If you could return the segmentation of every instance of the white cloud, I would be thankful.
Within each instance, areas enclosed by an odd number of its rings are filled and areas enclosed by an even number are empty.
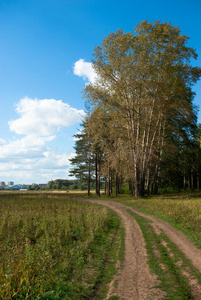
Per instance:
[[[10,130],[18,134],[26,135],[31,136],[48,136],[53,134],[58,131],[60,127],[66,127],[74,124],[81,121],[82,118],[85,114],[83,110],[78,110],[69,106],[61,100],[49,99],[42,99],[44,100],[36,99],[31,99],[27,97],[20,100],[20,101],[16,106],[16,110],[20,117],[19,119],[9,121]]]
[[[56,136],[42,137],[36,137],[34,138],[30,136],[27,136],[20,139],[12,141],[11,142],[6,144],[0,145],[0,161],[4,160],[3,161],[12,159],[16,160],[21,158],[25,159],[26,157],[31,158],[40,157],[42,154],[46,149],[45,143],[54,139],[55,137]]]
[[[54,140],[54,146],[57,141],[58,129],[70,126],[77,123],[80,123],[82,118],[85,114],[83,110],[78,110],[69,106],[61,100],[49,99],[31,99],[27,97],[20,100],[16,107],[19,118],[8,122],[11,131],[24,136],[20,138],[15,138],[8,142],[0,138],[0,179],[3,181],[13,181],[16,183],[27,183],[29,184],[33,182],[40,183],[44,183],[52,179],[68,177],[68,170],[70,165],[69,158],[73,157],[74,154],[60,153],[56,153],[58,149],[56,148],[56,152],[51,149],[48,144]]]
[[[79,76],[83,78],[85,80],[89,80],[90,83],[94,84],[95,81],[97,77],[96,73],[92,66],[92,63],[88,62],[85,62],[84,59],[80,59],[76,62],[75,62],[73,70],[74,74]]]
[[[43,153],[43,158],[42,158],[38,161],[38,165],[42,167],[43,168],[50,169],[65,168],[70,165],[69,158],[72,157],[66,154],[56,154],[54,151],[48,150]]]
[[[26,183],[31,184],[32,182],[41,183],[45,183],[52,179],[61,178],[67,178],[70,165],[69,159],[73,157],[76,154],[72,153],[69,155],[65,153],[61,154],[57,154],[46,146],[45,143],[37,149],[33,150],[31,146],[26,148],[26,153],[24,153],[21,146],[21,152],[19,149],[16,154],[13,145],[15,144],[11,143],[6,146],[9,151],[7,157],[5,152],[3,157],[2,149],[0,146],[0,151],[1,155],[0,160],[0,176],[1,180],[5,181],[9,181],[11,180],[17,183]],[[17,140],[15,145],[20,144],[21,140]]]
[[[0,146],[6,144],[6,141],[0,138]]]

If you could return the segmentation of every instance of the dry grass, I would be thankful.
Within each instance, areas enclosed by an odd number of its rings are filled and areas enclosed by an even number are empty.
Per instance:
[[[0,193],[0,299],[73,299],[73,294],[78,299],[83,299],[87,294],[94,293],[94,286],[99,275],[97,271],[95,276],[90,279],[89,285],[82,284],[83,277],[86,276],[85,271],[86,265],[89,269],[89,261],[97,270],[102,264],[101,259],[103,259],[108,246],[107,242],[104,243],[102,239],[107,240],[104,236],[109,230],[110,217],[106,208],[83,202],[79,202],[72,199],[68,195],[61,193],[13,193]],[[101,250],[101,254],[103,258],[99,258],[97,248]]]

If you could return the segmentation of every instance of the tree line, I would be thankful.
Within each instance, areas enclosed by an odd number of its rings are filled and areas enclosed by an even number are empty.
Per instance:
[[[104,180],[105,192],[109,195],[114,187],[116,195],[120,192],[121,185],[126,182],[133,195],[142,197],[146,194],[156,194],[159,187],[171,186],[179,188],[200,188],[200,174],[201,162],[200,144],[201,128],[197,121],[197,108],[193,102],[195,94],[192,89],[193,85],[198,81],[201,75],[201,68],[192,65],[192,60],[197,58],[196,51],[187,45],[189,38],[181,33],[179,28],[168,23],[142,21],[135,28],[135,32],[124,33],[121,29],[103,39],[102,44],[94,49],[92,64],[97,76],[95,83],[86,85],[83,93],[86,100],[87,115],[82,124],[82,132],[76,135],[77,139],[75,147],[76,155],[71,161],[73,167],[70,173],[82,181],[87,182],[89,195],[91,182],[95,180],[96,192],[100,196],[100,185]]]
[[[27,189],[31,191],[32,190],[48,190],[46,191],[55,190],[74,190],[78,189],[83,190],[81,189],[86,189],[86,186],[82,185],[79,180],[72,180],[60,179],[56,179],[54,180],[50,180],[47,184],[35,184],[29,185]]]

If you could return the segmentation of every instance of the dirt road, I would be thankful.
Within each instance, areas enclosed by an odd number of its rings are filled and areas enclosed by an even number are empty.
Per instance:
[[[114,295],[123,300],[140,299],[164,299],[165,293],[158,288],[156,288],[158,281],[157,276],[151,273],[150,272],[147,262],[147,254],[145,246],[145,242],[140,228],[138,224],[132,216],[126,211],[129,210],[142,217],[151,221],[156,234],[160,234],[161,229],[169,238],[191,262],[196,269],[201,273],[201,250],[196,248],[193,243],[188,240],[184,234],[175,229],[167,223],[157,218],[138,211],[134,209],[113,201],[97,200],[87,200],[87,201],[103,205],[115,211],[122,219],[123,225],[125,229],[125,256],[124,265],[115,279],[119,285],[115,288],[111,282],[107,299]],[[191,280],[188,273],[184,275],[189,278],[189,282],[192,289],[193,299],[201,299],[201,287],[196,280]]]

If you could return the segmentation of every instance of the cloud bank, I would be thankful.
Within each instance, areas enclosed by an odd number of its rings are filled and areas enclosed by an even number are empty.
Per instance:
[[[66,128],[75,124],[80,123],[85,114],[83,110],[78,110],[65,103],[61,100],[49,99],[32,99],[27,97],[20,100],[16,106],[16,112],[19,117],[8,122],[9,127],[12,132],[18,135],[23,135],[19,138],[18,136],[9,142],[7,142],[0,138],[0,181],[14,181],[17,183],[32,183],[35,177],[37,183],[46,182],[52,179],[59,178],[66,178],[68,169],[70,166],[69,160],[73,155],[73,153],[66,154],[66,153],[59,154],[52,150],[48,145],[51,141],[56,140],[58,133],[62,128]]]
[[[61,100],[49,99],[42,99],[44,100],[36,99],[31,99],[27,97],[20,100],[20,101],[16,106],[16,111],[21,117],[15,120],[11,120],[9,123],[10,130],[15,132],[16,134],[41,136],[48,136],[53,134],[58,131],[60,127],[67,127],[81,121],[81,120],[84,115],[84,111],[73,108],[68,105]]]

